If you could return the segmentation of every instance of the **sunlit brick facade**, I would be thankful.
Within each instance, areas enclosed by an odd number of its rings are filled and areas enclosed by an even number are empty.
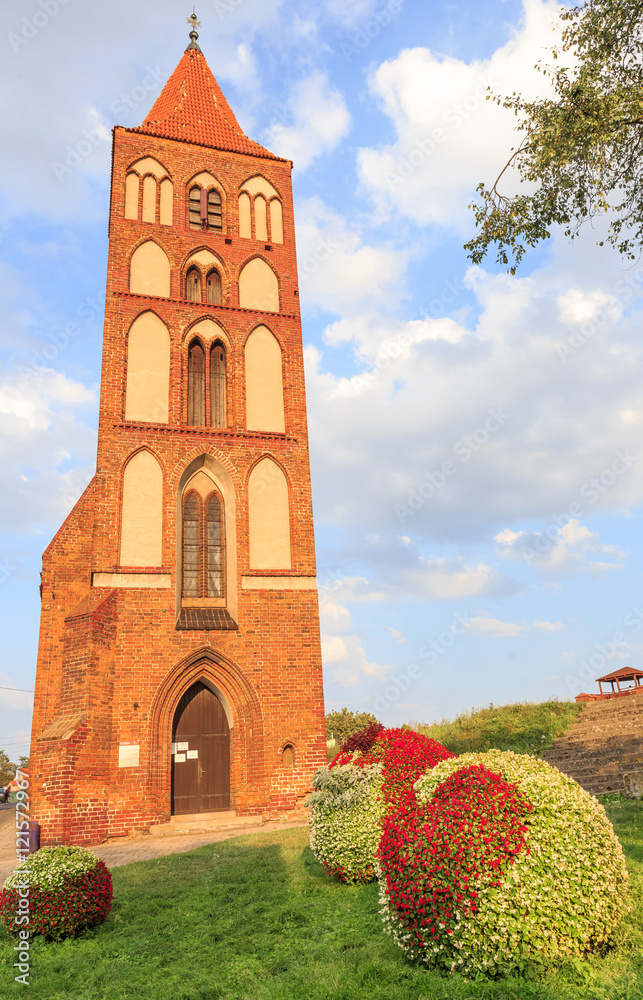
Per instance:
[[[114,129],[106,308],[96,475],[43,556],[41,628],[31,749],[32,817],[41,823],[42,843],[90,844],[148,829],[177,813],[226,810],[265,817],[285,816],[301,807],[313,771],[325,761],[322,683],[305,397],[290,163],[273,155],[243,135],[192,34],[191,44],[142,127]],[[199,694],[224,719],[206,747],[200,734],[180,739],[180,708]],[[216,756],[217,787],[208,778],[208,754]]]

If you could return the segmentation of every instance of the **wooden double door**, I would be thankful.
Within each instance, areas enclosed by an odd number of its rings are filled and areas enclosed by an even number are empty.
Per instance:
[[[172,811],[174,815],[230,809],[230,733],[226,715],[221,702],[214,693],[201,682],[197,682],[188,689],[182,697],[175,713],[172,740]]]

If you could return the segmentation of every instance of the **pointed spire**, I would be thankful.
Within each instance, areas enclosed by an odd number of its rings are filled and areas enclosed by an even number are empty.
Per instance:
[[[197,42],[198,35],[196,27],[201,25],[194,14],[187,19],[192,28],[190,34],[191,42],[157,100],[141,126],[130,130],[147,134],[186,142],[232,152],[244,153],[264,158],[281,159],[245,135],[224,96]]]
[[[197,18],[194,6],[193,9],[193,14],[187,19],[187,23],[191,25],[192,29],[190,32],[190,37],[191,41],[187,49],[194,49],[200,52],[201,50],[197,42],[199,36],[196,30],[197,27],[201,27],[201,22]]]

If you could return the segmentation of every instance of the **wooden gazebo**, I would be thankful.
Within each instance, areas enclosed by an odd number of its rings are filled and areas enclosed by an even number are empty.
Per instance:
[[[605,700],[622,696],[643,692],[643,670],[628,667],[624,667],[618,670],[596,679],[600,690],[600,694],[588,694],[584,693],[576,696],[576,701],[586,701]],[[604,692],[603,683],[611,685],[611,691]]]
[[[611,683],[611,694],[622,693],[621,682],[633,681],[633,684],[628,686],[625,690],[632,690],[632,686],[636,688],[641,687],[641,678],[643,678],[643,671],[628,667],[624,667],[600,678],[596,679],[602,696],[604,694],[602,684],[607,683]],[[615,683],[617,687],[617,692],[613,691]]]

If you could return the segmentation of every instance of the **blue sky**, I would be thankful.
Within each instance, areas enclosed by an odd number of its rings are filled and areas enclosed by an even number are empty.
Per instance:
[[[247,134],[296,162],[294,176],[327,707],[373,710],[386,724],[439,719],[485,703],[572,697],[602,673],[626,665],[641,666],[643,623],[641,576],[640,322],[643,263],[630,266],[609,249],[596,247],[602,228],[589,229],[573,245],[557,233],[511,278],[491,261],[472,269],[461,246],[474,232],[468,204],[479,180],[494,180],[515,140],[514,117],[485,99],[486,92],[545,94],[546,82],[533,68],[556,40],[556,4],[539,0],[429,4],[414,0],[212,0],[199,6],[202,49]],[[28,0],[0,11],[2,142],[0,157],[0,462],[2,467],[0,581],[3,656],[0,685],[31,689],[34,681],[38,630],[40,555],[94,471],[107,236],[111,126],[139,124],[186,47],[190,9],[169,0],[80,5],[77,0]],[[0,690],[0,744],[16,755],[27,748],[31,695]]]

